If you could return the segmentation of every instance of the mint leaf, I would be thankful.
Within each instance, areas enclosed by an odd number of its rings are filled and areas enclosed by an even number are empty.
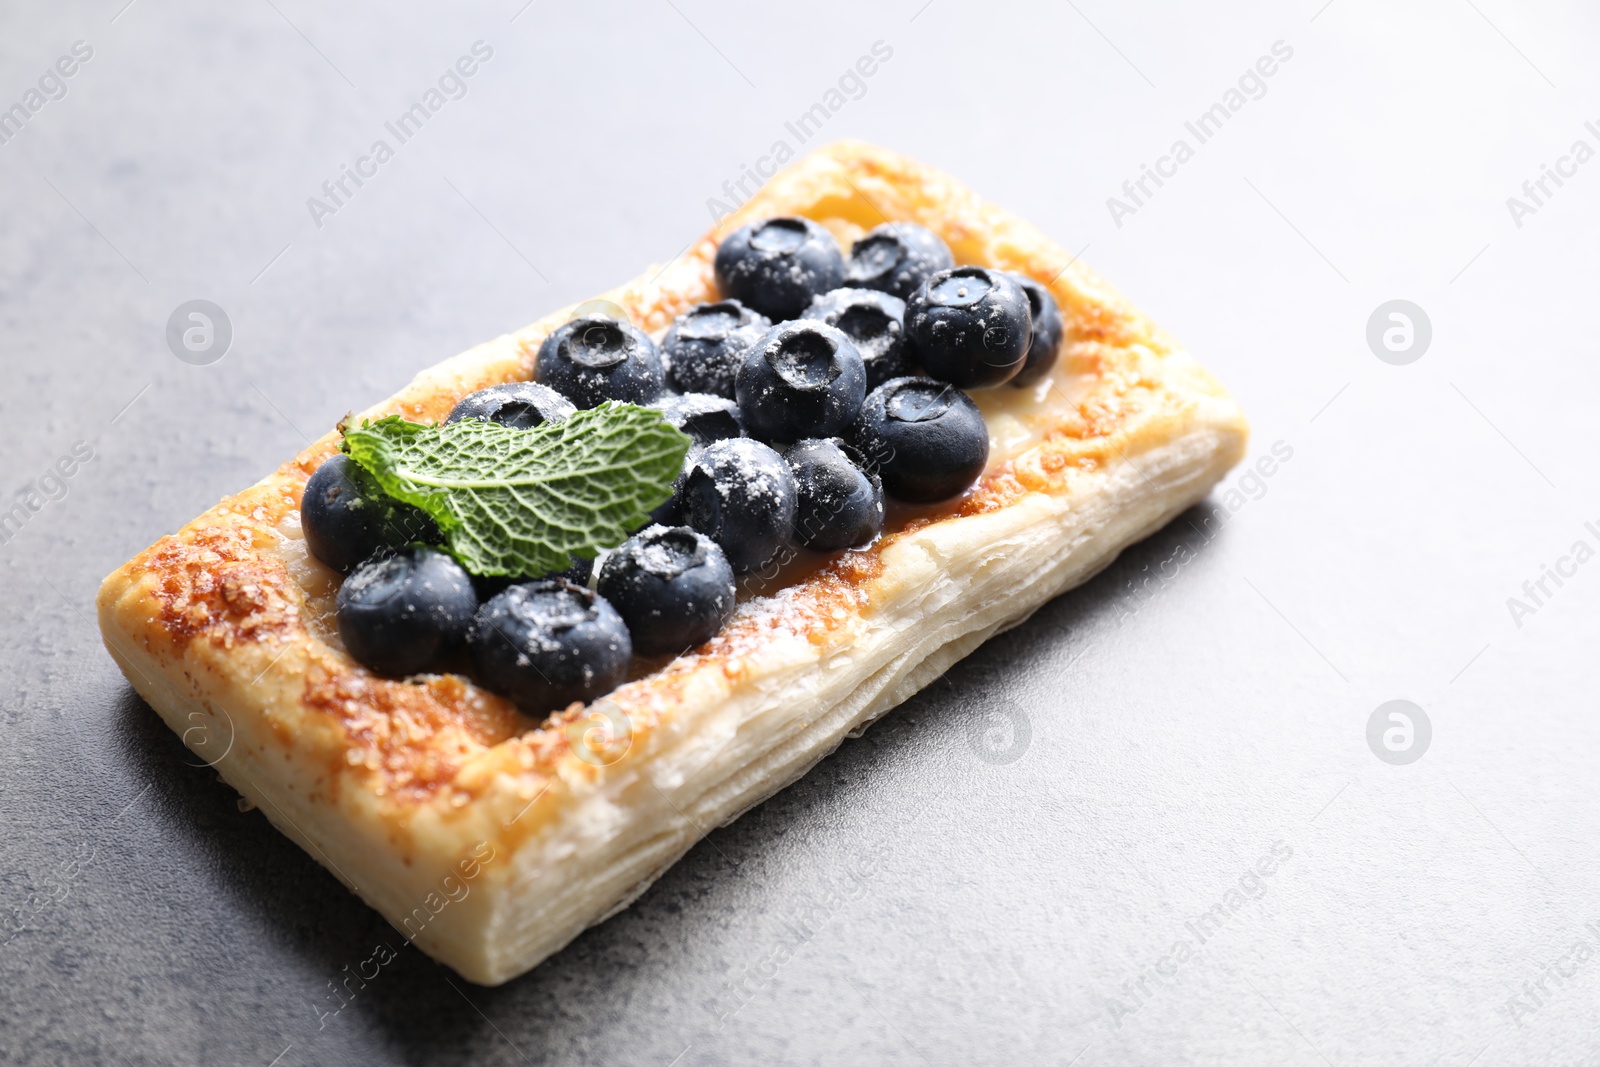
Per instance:
[[[528,430],[472,419],[436,426],[410,423],[395,415],[345,431],[345,451],[376,478],[387,494],[427,511],[443,529],[448,549],[474,575],[539,576],[569,566],[572,556],[593,557],[599,549],[615,547],[649,519],[649,512],[669,499],[691,439],[665,422],[658,410],[610,402]]]

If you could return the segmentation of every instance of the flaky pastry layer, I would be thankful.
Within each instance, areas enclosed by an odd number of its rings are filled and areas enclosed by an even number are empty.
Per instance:
[[[1040,387],[976,393],[994,439],[989,467],[973,490],[944,507],[907,509],[876,544],[826,560],[798,561],[743,601],[734,619],[712,642],[665,663],[653,663],[594,710],[576,706],[538,722],[458,674],[386,680],[357,665],[343,650],[330,616],[338,578],[306,553],[297,505],[309,476],[338,446],[333,431],[267,477],[150,547],[106,578],[97,600],[104,642],[135,688],[235,788],[423,949],[477,983],[499,984],[529,969],[593,923],[625,906],[702,836],[791,782],[846,737],[914,693],[987,638],[1106,566],[1118,552],[1200,499],[1244,453],[1248,427],[1235,403],[1188,354],[1083,265],[1030,227],[932,169],[882,149],[848,141],[819,150],[783,172],[676,261],[605,295],[655,336],[692,304],[717,297],[711,258],[723,235],[756,218],[799,213],[825,224],[845,246],[881,221],[916,221],[943,236],[960,262],[1020,271],[1050,285],[1068,326],[1060,365]],[[464,394],[531,375],[539,341],[571,315],[567,308],[425,371],[398,394],[362,414],[439,421]]]

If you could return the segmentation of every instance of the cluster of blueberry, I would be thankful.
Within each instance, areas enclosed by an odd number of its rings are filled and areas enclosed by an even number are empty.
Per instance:
[[[337,595],[337,627],[348,651],[357,661],[379,673],[400,677],[438,668],[465,647],[480,681],[535,715],[608,692],[625,678],[632,656],[676,653],[710,639],[735,610],[735,573],[715,541],[691,528],[651,525],[605,556],[600,566],[583,558],[566,570],[534,581],[472,576],[449,554],[433,546],[443,537],[427,514],[388,497],[364,469],[341,453],[327,460],[310,479],[301,505],[302,526],[311,554],[346,575]],[[506,425],[527,427],[574,409],[542,386],[523,383],[471,395],[450,416],[477,408],[505,414]]]
[[[388,498],[362,468],[340,454],[312,475],[302,506],[302,523],[311,553],[348,576],[338,595],[338,628],[351,655],[375,671],[400,676],[434,668],[455,648],[468,647],[480,682],[536,714],[607,693],[625,678],[632,656],[677,653],[713,637],[735,610],[735,576],[759,569],[792,542],[823,553],[866,544],[882,532],[886,495],[915,504],[946,500],[972,485],[988,460],[988,434],[981,413],[963,389],[1036,382],[1051,370],[1060,346],[1063,318],[1048,290],[1030,278],[980,267],[955,267],[950,249],[930,230],[908,223],[882,225],[855,242],[848,260],[827,230],[809,219],[784,217],[748,225],[724,239],[713,262],[724,300],[695,306],[672,323],[660,346],[631,323],[605,316],[578,316],[552,333],[539,348],[534,382],[509,383],[468,395],[448,416],[529,429],[611,400],[654,406],[692,441],[671,498],[654,513],[651,525],[602,557],[535,580],[474,578],[438,548],[439,531],[424,513]]]
[[[791,541],[823,552],[865,544],[882,529],[885,495],[916,504],[946,500],[972,485],[988,459],[988,435],[981,414],[964,389],[1009,384],[1026,387],[1045,377],[1057,359],[1063,332],[1062,315],[1048,289],[1027,277],[979,267],[955,267],[952,252],[936,234],[914,223],[885,223],[855,242],[847,259],[827,229],[807,218],[779,217],[744,226],[719,245],[713,265],[724,300],[696,306],[674,321],[660,345],[664,387],[680,394],[662,404],[670,419],[696,439],[673,499],[656,513],[660,522],[684,522],[720,542],[738,573],[759,568]]]

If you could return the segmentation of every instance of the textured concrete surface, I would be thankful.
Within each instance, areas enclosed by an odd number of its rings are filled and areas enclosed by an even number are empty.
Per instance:
[[[0,149],[0,396],[7,496],[34,487],[40,507],[0,547],[6,602],[0,673],[0,1062],[80,1064],[744,1063],[1425,1064],[1600,1063],[1600,800],[1596,796],[1600,492],[1594,463],[1600,166],[1593,8],[1460,0],[1128,5],[1086,0],[1052,9],[913,1],[766,9],[689,0],[612,7],[509,0],[412,8],[283,0],[7,5],[0,17],[0,106],[39,104]],[[819,137],[860,136],[927,158],[1090,259],[1214,368],[1246,407],[1272,474],[1231,477],[1235,512],[1214,537],[1193,513],[977,654],[782,795],[707,839],[636,904],[520,981],[476,989],[406,948],[351,996],[333,990],[395,934],[196,762],[125,684],[98,642],[90,601],[105,572],[428,364],[670,258],[707,225],[707,201],[754,164],[880,40],[892,53],[867,80],[845,83]],[[314,220],[306,204],[480,40],[493,54],[335,213]],[[208,366],[175,359],[163,336],[172,311],[194,298],[216,302],[233,325],[230,350]],[[1369,718],[1396,698],[1420,705],[1432,726],[1422,758],[1395,765],[1368,748]],[[1417,354],[1368,347],[1368,318],[1395,298],[1424,309],[1432,343]],[[93,53],[58,83],[46,73],[81,40]],[[79,441],[93,456],[46,480]],[[1216,103],[1205,141],[1188,128]]]

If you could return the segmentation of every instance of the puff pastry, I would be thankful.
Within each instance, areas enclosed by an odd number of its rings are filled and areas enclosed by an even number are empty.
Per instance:
[[[719,238],[755,218],[799,213],[825,224],[844,246],[883,220],[914,220],[944,237],[958,261],[1025,272],[1052,288],[1068,324],[1061,361],[1038,387],[976,393],[993,437],[989,465],[973,489],[949,505],[902,514],[881,540],[744,598],[732,622],[708,644],[666,663],[650,662],[608,699],[536,722],[458,674],[387,680],[362,669],[342,650],[331,615],[338,578],[306,553],[297,508],[307,478],[338,446],[334,431],[268,476],[143,551],[104,580],[97,603],[105,644],[133,686],[187,743],[275,824],[424,950],[476,983],[499,984],[528,970],[592,924],[625,907],[702,836],[793,781],[842,741],[924,686],[979,644],[1106,566],[1118,553],[1200,499],[1244,453],[1248,428],[1237,405],[1188,354],[1083,265],[1030,227],[930,168],[875,146],[840,142],[796,162],[673,263],[604,295],[657,338],[676,315],[716,295],[711,262]],[[399,393],[363,414],[439,421],[465,393],[530,375],[540,340],[571,315],[566,309],[425,371]]]

